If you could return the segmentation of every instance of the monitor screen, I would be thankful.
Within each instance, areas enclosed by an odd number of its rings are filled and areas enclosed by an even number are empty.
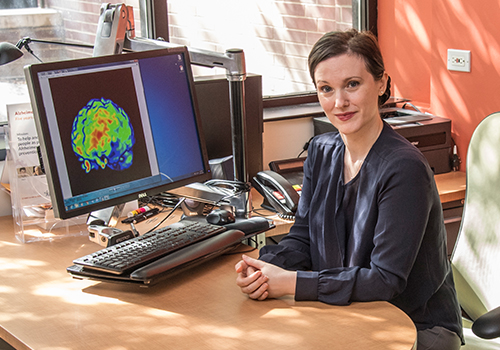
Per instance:
[[[194,85],[188,53],[186,47],[182,47],[47,63],[27,66],[25,70],[50,192],[55,215],[64,219],[158,193],[194,182],[202,182],[210,178],[208,162],[194,91]]]

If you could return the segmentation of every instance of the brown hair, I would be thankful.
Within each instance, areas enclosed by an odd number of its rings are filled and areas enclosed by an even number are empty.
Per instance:
[[[315,70],[318,64],[324,60],[344,54],[353,54],[359,56],[365,61],[366,69],[373,77],[377,81],[381,79],[385,71],[384,63],[376,37],[370,31],[359,31],[354,29],[343,32],[330,32],[323,35],[314,45],[308,57],[309,71],[314,84],[315,84]],[[379,106],[387,101],[391,95],[390,90],[391,80],[389,76],[386,89],[383,95],[379,97]]]

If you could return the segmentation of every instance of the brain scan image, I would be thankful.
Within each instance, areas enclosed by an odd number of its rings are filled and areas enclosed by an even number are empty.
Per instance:
[[[81,163],[82,168],[88,173],[93,170],[109,168],[118,171],[127,169],[132,165],[133,157],[133,147],[135,143],[134,131],[132,125],[128,116],[122,108],[112,101],[107,99],[102,98],[100,99],[92,99],[82,108],[74,119],[71,136],[72,146],[73,150]]]

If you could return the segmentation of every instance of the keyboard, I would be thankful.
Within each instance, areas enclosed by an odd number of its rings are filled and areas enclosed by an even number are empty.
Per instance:
[[[183,220],[165,227],[100,250],[94,253],[73,260],[74,264],[90,269],[117,275],[121,275],[137,269],[155,260],[210,237],[217,235],[227,230],[227,228],[222,226],[210,224],[205,222]]]

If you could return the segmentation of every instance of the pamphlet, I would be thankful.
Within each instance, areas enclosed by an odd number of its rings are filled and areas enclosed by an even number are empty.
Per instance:
[[[15,223],[16,236],[22,243],[79,235],[86,235],[88,231],[74,226],[84,224],[86,219],[84,215],[67,220],[61,220],[54,217],[47,180],[39,152],[39,141],[31,105],[27,103],[20,103],[7,105],[7,113],[9,125],[8,133],[9,147],[6,166],[8,170],[12,208],[12,213]]]
[[[31,103],[7,104],[7,111],[9,126],[9,148],[11,165],[10,174],[11,190],[14,191],[13,184],[13,178],[17,179],[16,184],[15,194],[20,201],[19,205],[24,208],[25,214],[37,216],[44,215],[43,210],[27,210],[27,207],[39,206],[46,207],[51,207],[51,202],[46,177],[40,164],[40,160],[38,150],[39,142],[32,111]]]

